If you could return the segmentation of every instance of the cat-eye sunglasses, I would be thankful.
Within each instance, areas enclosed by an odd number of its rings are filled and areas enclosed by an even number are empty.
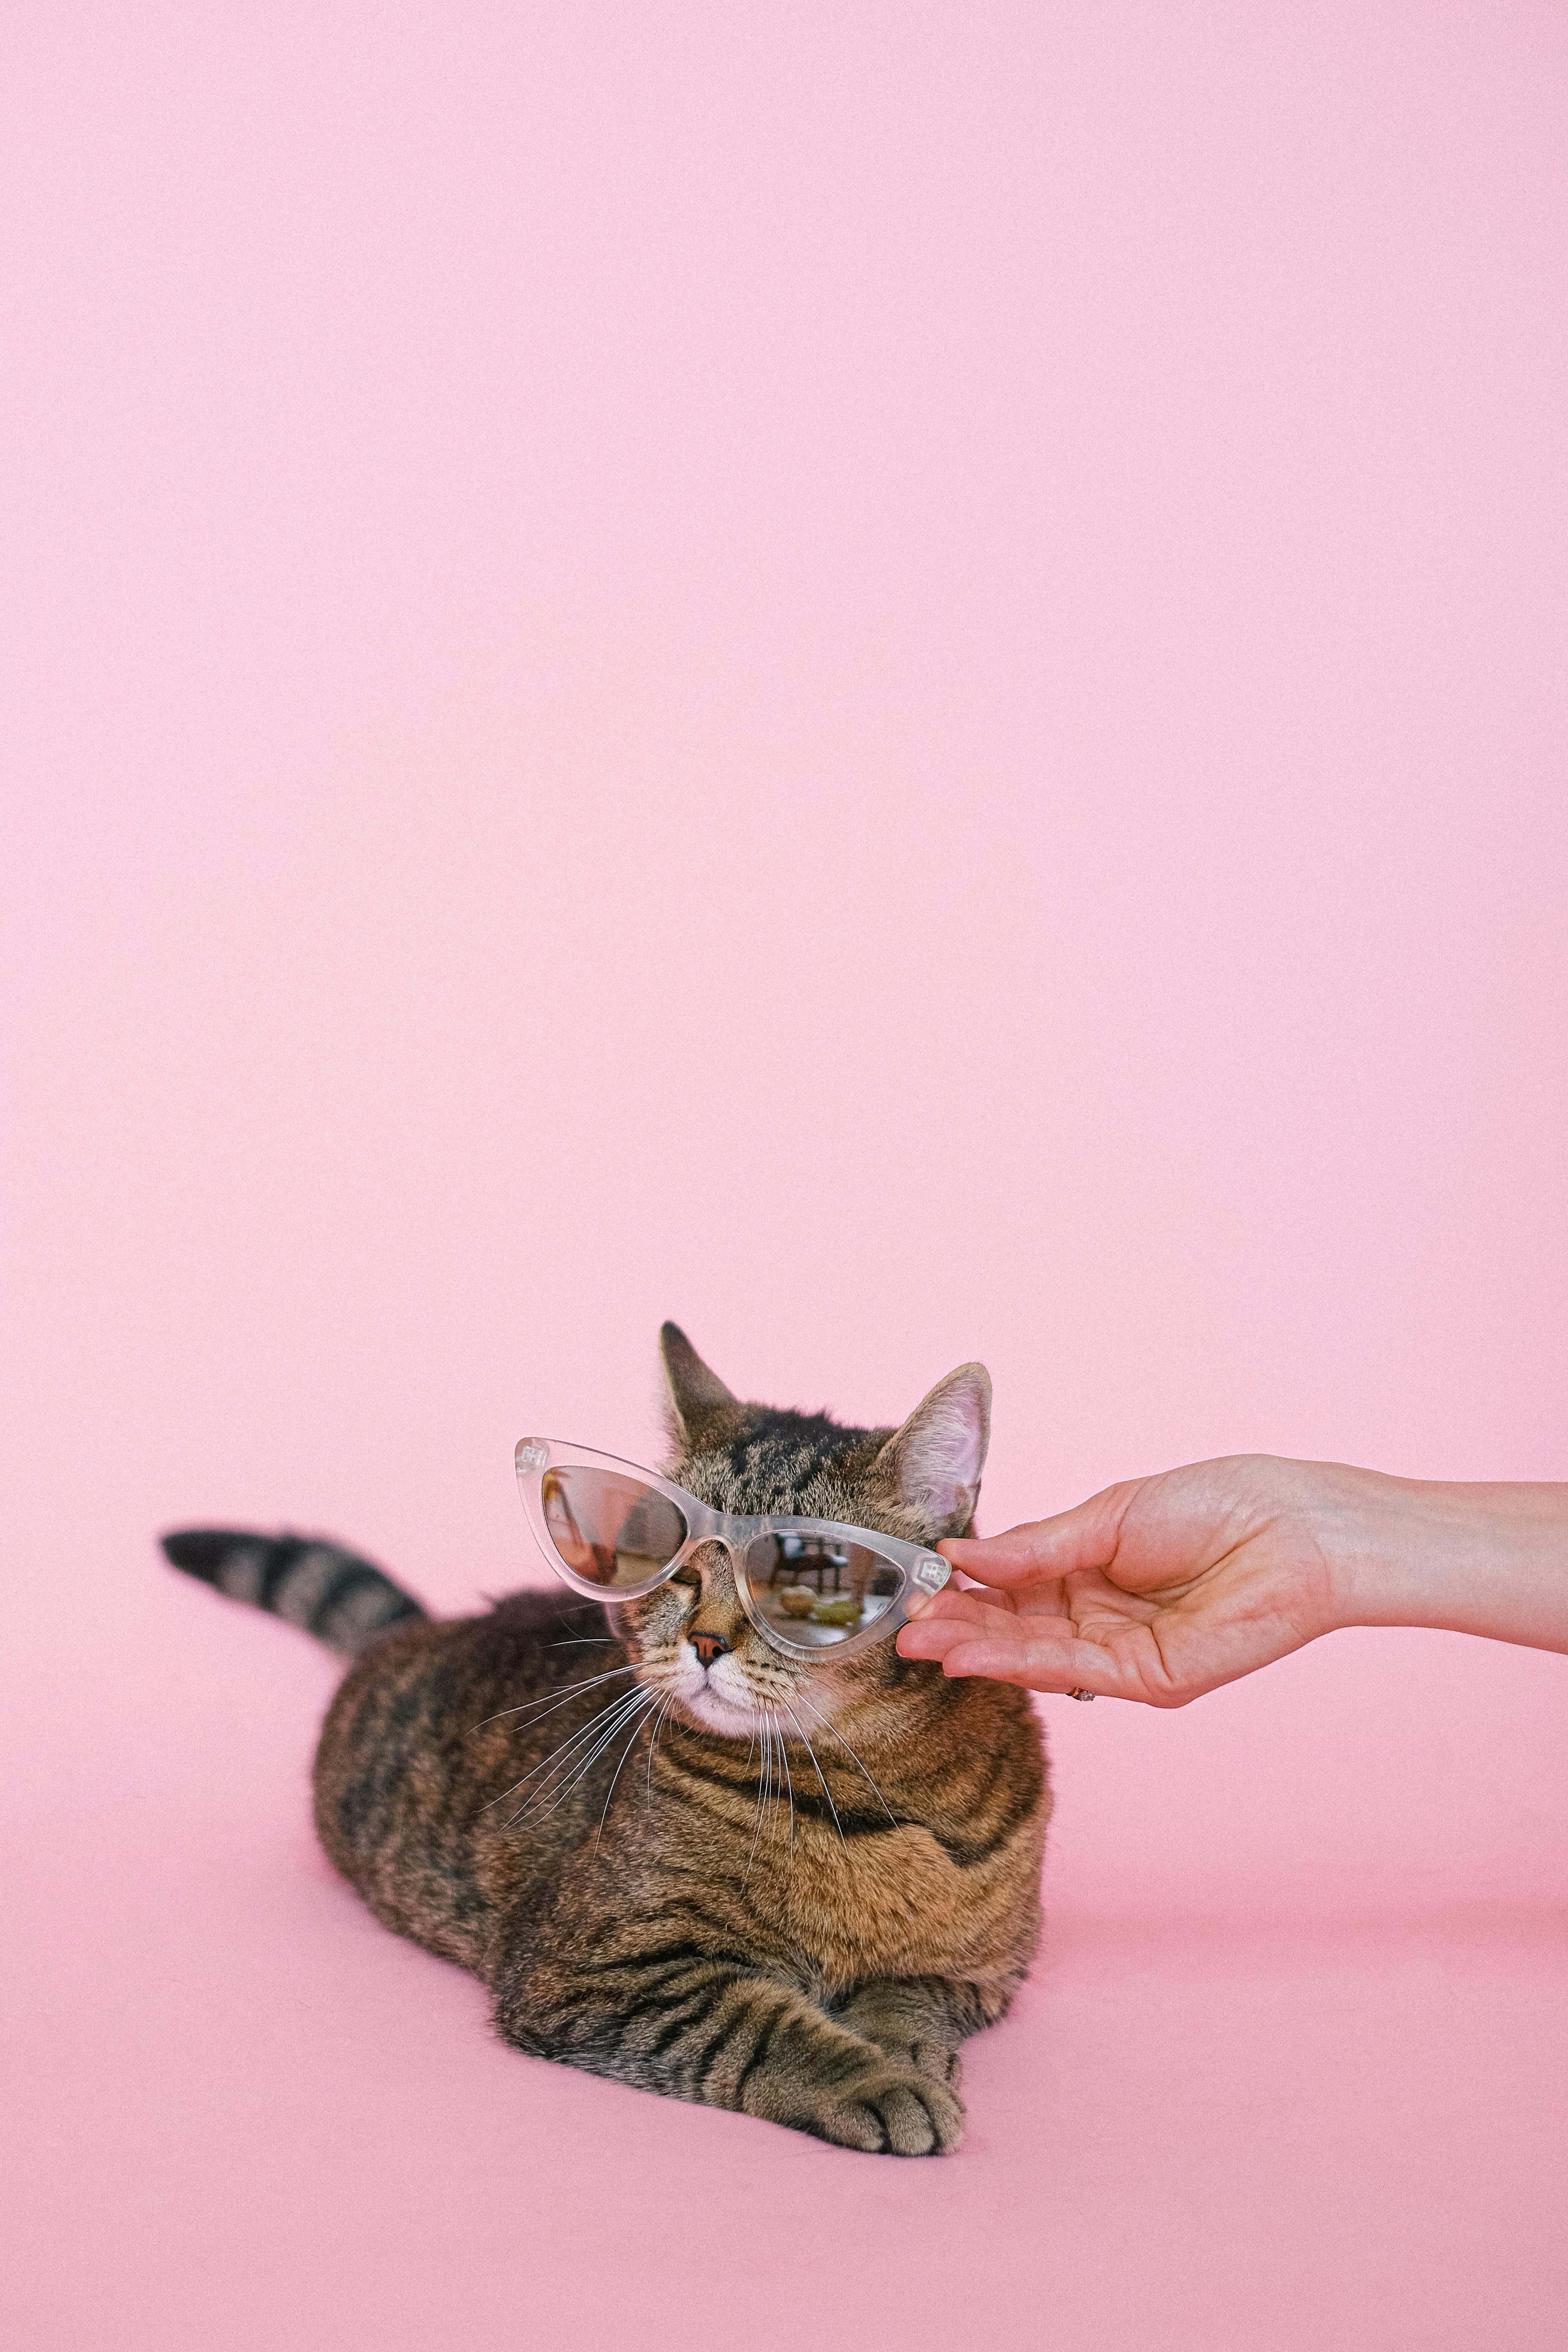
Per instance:
[[[731,1516],[715,1511],[667,1479],[606,1454],[551,1440],[524,1437],[514,1450],[517,1475],[528,1522],[551,1567],[574,1591],[604,1601],[631,1601],[649,1594],[667,1582],[702,1544],[720,1543],[730,1558],[739,1599],[750,1622],[771,1645],[801,1664],[849,1655],[891,1635],[905,1622],[911,1599],[941,1591],[952,1571],[939,1553],[902,1538],[840,1523],[791,1516]]]

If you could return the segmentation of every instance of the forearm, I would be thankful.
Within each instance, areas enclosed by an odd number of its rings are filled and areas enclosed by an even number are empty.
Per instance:
[[[987,1540],[943,1545],[956,1565],[990,1590],[948,1589],[898,1635],[902,1655],[940,1660],[946,1674],[991,1675],[1045,1691],[1078,1691],[1176,1706],[1281,1658],[1335,1628],[1378,1624],[1442,1628],[1568,1654],[1568,1485],[1447,1484],[1406,1480],[1346,1465],[1252,1454],[1194,1464],[1106,1489],[1073,1508]]]
[[[1458,1631],[1568,1653],[1568,1484],[1427,1483],[1323,1464],[1316,1533],[1331,1565],[1337,1622],[1343,1625],[1398,1624]]]

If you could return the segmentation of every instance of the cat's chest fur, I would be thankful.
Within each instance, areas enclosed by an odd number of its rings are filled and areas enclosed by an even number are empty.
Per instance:
[[[946,1853],[928,1829],[910,1824],[840,1845],[833,1832],[812,1823],[794,1869],[781,1872],[752,1896],[760,1928],[790,1945],[830,1983],[854,1981],[872,1975],[955,1974],[984,1980],[1015,1940],[1005,1931],[1021,1899],[1027,1900],[1038,1871],[1039,1840],[1026,1836],[1027,1854],[1013,1852],[967,1871]]]
[[[601,1838],[588,1865],[598,1900],[583,1906],[610,1919],[637,1908],[650,1914],[689,1898],[724,1927],[756,1961],[798,1981],[838,1987],[877,1977],[954,1975],[977,1983],[1016,1978],[1020,1946],[1033,1947],[1047,1806],[1033,1720],[1026,1716],[1026,1737],[1010,1757],[1003,1754],[980,1801],[956,1819],[917,1819],[895,1772],[883,1782],[889,1802],[878,1806],[866,1789],[829,1769],[830,1790],[806,1783],[764,1796],[716,1784],[700,1755],[659,1757],[647,1802],[633,1802]]]

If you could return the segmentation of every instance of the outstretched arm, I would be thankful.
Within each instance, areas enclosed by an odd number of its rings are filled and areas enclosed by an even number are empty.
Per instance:
[[[1338,1627],[1384,1623],[1439,1627],[1568,1653],[1568,1485],[1463,1485],[1405,1480],[1348,1466],[1246,1454],[1206,1462],[1110,1487],[1073,1509],[984,1541],[947,1540],[940,1549],[984,1590],[947,1588],[899,1633],[903,1655],[940,1660],[949,1675],[984,1675],[1046,1691],[1082,1690],[1173,1707],[1247,1673]]]

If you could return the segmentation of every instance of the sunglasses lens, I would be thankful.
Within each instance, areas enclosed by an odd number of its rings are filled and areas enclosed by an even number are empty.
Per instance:
[[[688,1538],[684,1515],[667,1496],[632,1478],[586,1467],[566,1466],[546,1470],[542,1482],[543,1515],[552,1541],[563,1562],[577,1575],[606,1588],[626,1588],[645,1584],[670,1562]]]
[[[780,1533],[756,1538],[747,1549],[746,1565],[752,1599],[763,1619],[796,1647],[829,1650],[869,1628],[895,1604],[904,1589],[904,1574],[893,1562],[867,1547],[839,1538]]]

